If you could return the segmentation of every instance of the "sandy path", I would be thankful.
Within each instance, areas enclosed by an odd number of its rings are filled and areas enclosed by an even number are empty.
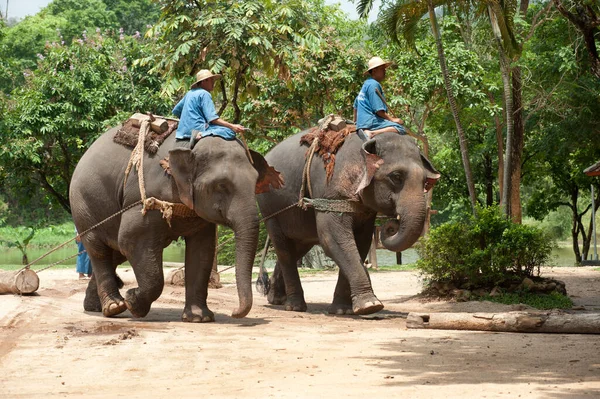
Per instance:
[[[216,314],[217,323],[189,324],[180,322],[184,296],[182,287],[168,286],[145,319],[131,319],[128,313],[110,320],[81,309],[87,281],[79,281],[72,270],[49,270],[41,273],[39,296],[0,295],[0,398],[107,397],[174,398],[209,396],[215,398],[397,398],[559,398],[600,397],[600,340],[598,335],[561,335],[419,330],[406,330],[405,315],[411,311],[508,311],[515,307],[488,303],[421,302],[411,297],[420,291],[419,280],[414,272],[372,273],[375,292],[387,308],[372,317],[336,317],[325,314],[337,280],[333,273],[302,279],[309,308],[308,313],[293,313],[268,305],[265,298],[256,295],[254,306],[248,318],[236,320],[228,316],[237,304],[235,285],[209,292],[209,305]],[[600,311],[600,273],[590,268],[556,268],[544,271],[544,275],[564,280],[576,304],[585,306],[586,311]],[[131,270],[119,270],[127,285],[135,284]]]

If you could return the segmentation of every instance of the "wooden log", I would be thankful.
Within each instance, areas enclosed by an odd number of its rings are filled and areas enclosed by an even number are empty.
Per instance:
[[[329,124],[329,128],[334,131],[339,131],[345,128],[346,127],[346,123],[344,119],[339,117],[335,117]]]
[[[507,332],[565,333],[590,334],[600,334],[600,313],[564,314],[533,312],[482,313],[418,313],[410,312],[407,318],[407,328],[420,329],[465,330]]]
[[[173,285],[185,286],[185,272],[183,268],[177,268],[179,269],[175,269],[171,270],[165,279],[165,283]]]
[[[25,269],[20,271],[0,271],[0,294],[30,294],[36,291],[39,287],[39,278],[35,271],[29,269]]]
[[[168,123],[165,119],[159,118],[154,118],[154,120],[150,122],[150,126],[153,131],[157,133],[165,133],[168,129]],[[138,113],[136,113],[129,118],[135,126],[139,127],[142,121],[150,118],[149,115]]]

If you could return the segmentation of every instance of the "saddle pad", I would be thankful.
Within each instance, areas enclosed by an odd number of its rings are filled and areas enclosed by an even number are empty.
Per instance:
[[[332,176],[335,164],[335,154],[344,142],[347,136],[356,131],[356,127],[354,125],[350,125],[338,131],[332,130],[322,130],[318,127],[313,128],[301,137],[300,142],[302,144],[306,144],[310,147],[315,139],[318,138],[318,145],[315,152],[319,154],[323,160],[327,176],[328,181]]]

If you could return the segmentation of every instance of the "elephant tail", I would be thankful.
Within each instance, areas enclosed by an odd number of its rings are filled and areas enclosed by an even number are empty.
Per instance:
[[[270,284],[268,272],[264,269],[261,269],[255,284],[255,287],[257,291],[258,292],[264,296],[268,296],[267,295],[270,289]]]

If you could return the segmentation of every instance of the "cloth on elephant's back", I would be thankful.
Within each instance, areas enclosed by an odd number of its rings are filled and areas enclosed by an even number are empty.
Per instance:
[[[129,119],[125,122],[124,122],[115,135],[113,139],[114,142],[120,144],[133,148],[137,145],[139,134],[139,126],[134,125],[133,119]],[[149,134],[147,134],[144,146],[145,151],[150,154],[155,154],[158,150],[159,146],[163,143],[166,138],[177,129],[178,121],[164,118],[167,120],[168,128],[164,133],[157,133],[150,130]]]
[[[316,151],[321,157],[323,160],[326,172],[328,182],[334,172],[336,154],[338,150],[342,145],[348,135],[356,131],[356,127],[354,125],[350,125],[340,130],[336,131],[327,128],[323,129],[318,126],[313,128],[301,137],[300,144],[307,144],[309,147],[313,144],[314,140],[318,138],[318,144]]]

